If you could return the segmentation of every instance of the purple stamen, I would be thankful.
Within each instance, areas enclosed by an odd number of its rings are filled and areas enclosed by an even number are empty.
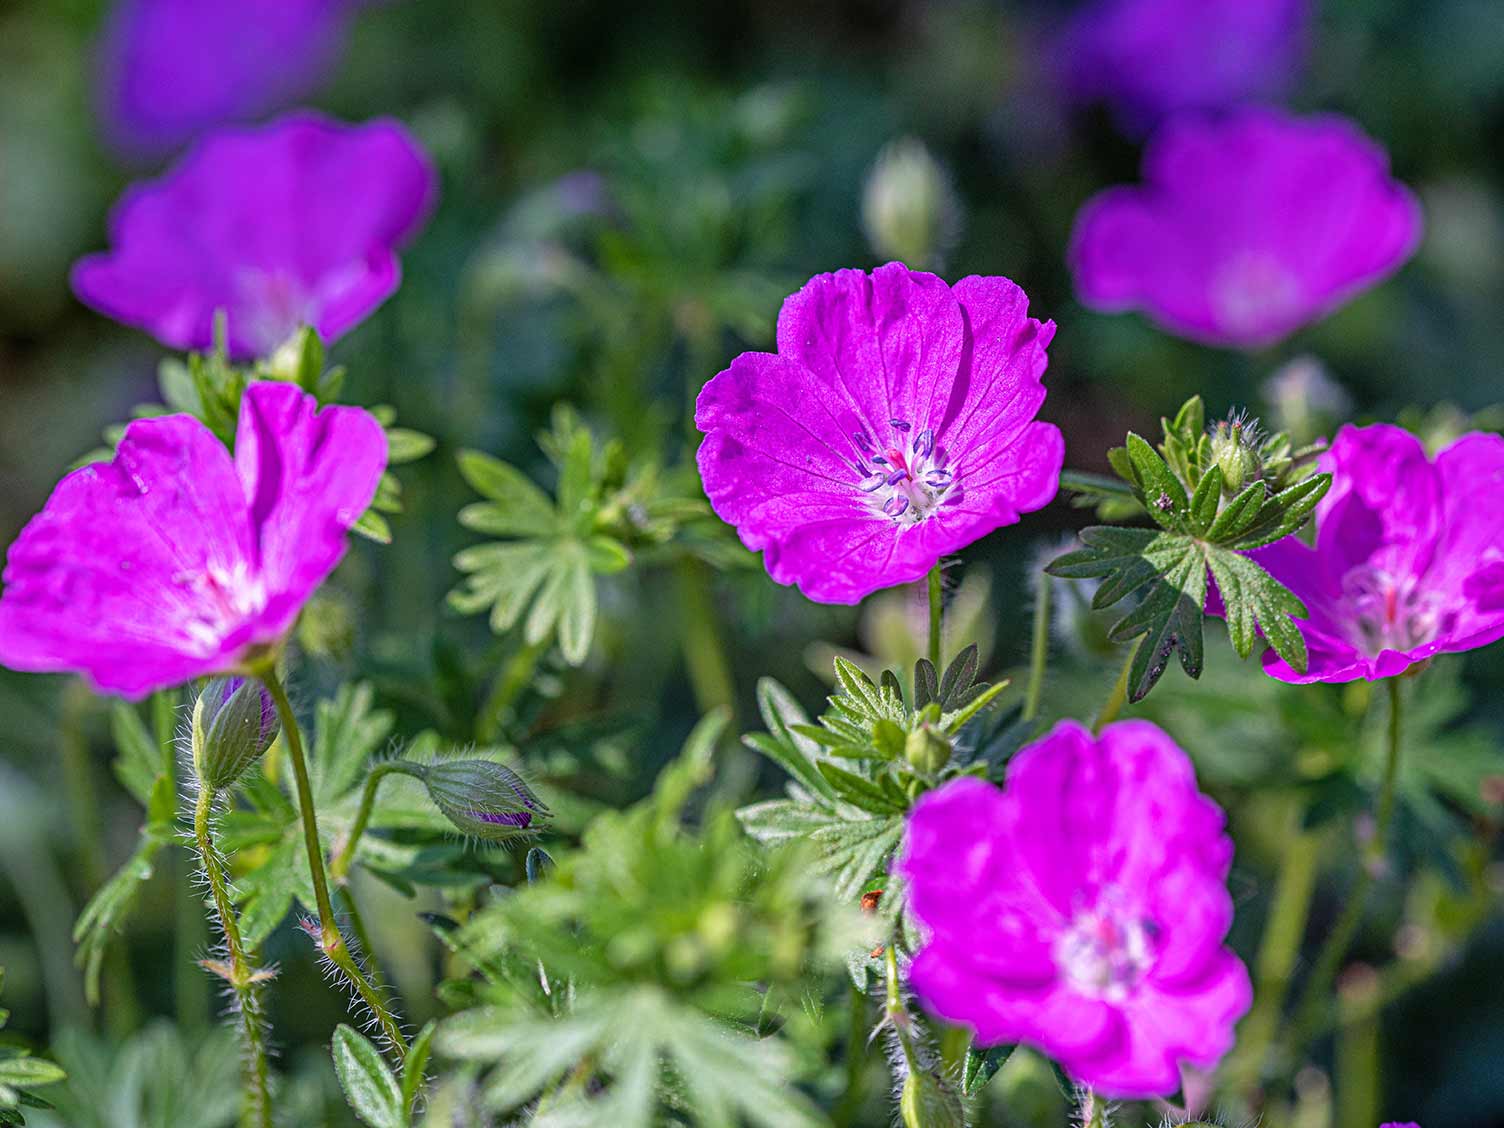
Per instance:
[[[876,465],[885,466],[885,467],[889,465],[887,459],[881,456],[874,456],[871,461]]]
[[[888,475],[886,480],[889,485],[895,485],[907,478],[908,476],[907,472],[901,468]]]
[[[918,433],[915,437],[912,446],[913,452],[922,456],[927,456],[934,450],[934,433],[932,429],[926,428]]]
[[[863,432],[854,432],[851,436],[854,443],[860,448],[865,451],[870,451],[872,447],[871,441],[867,435]]]
[[[881,473],[877,473],[863,479],[859,484],[859,488],[864,492],[870,493],[884,484],[886,480],[885,475]]]
[[[905,421],[897,419],[890,419],[890,425],[901,432],[908,432],[911,428],[911,424]]]
[[[905,495],[895,494],[883,505],[883,512],[892,517],[900,516],[906,511],[909,505],[909,500]]]
[[[953,480],[953,475],[951,471],[943,469],[934,469],[927,474],[925,480],[927,485],[934,487],[942,487],[948,485]]]

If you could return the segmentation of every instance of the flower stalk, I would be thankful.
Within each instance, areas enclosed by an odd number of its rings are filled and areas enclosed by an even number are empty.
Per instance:
[[[215,963],[206,966],[227,980],[235,996],[245,1051],[245,1083],[243,1123],[254,1128],[270,1128],[272,1122],[268,1080],[269,1068],[258,990],[258,974],[250,965],[241,935],[223,866],[213,841],[210,824],[215,792],[206,786],[200,786],[195,808],[194,823],[195,842],[229,957],[228,967]]]
[[[1048,574],[1040,573],[1033,619],[1029,675],[1020,717],[1025,721],[1031,721],[1038,715],[1049,652],[1049,631],[1052,609],[1052,579]]]
[[[941,571],[941,565],[938,561],[928,573],[928,605],[929,609],[928,654],[929,661],[938,671],[941,667],[943,604],[943,579]]]
[[[1100,712],[1093,725],[1093,732],[1099,734],[1105,726],[1116,720],[1127,700],[1130,675],[1137,651],[1143,641],[1141,637],[1129,647],[1119,674]]]
[[[346,978],[364,1003],[374,1014],[399,1063],[405,1059],[408,1047],[397,1021],[379,991],[371,984],[354,959],[335,919],[318,831],[310,780],[298,724],[285,690],[271,663],[267,660],[254,672],[270,693],[277,708],[289,760],[292,766],[319,921],[319,939],[321,951]]]

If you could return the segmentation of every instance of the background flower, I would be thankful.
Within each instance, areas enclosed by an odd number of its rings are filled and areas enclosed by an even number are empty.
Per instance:
[[[1463,436],[1431,460],[1417,438],[1399,427],[1381,425],[1343,428],[1320,461],[1320,469],[1333,473],[1333,485],[1316,509],[1316,542],[1311,548],[1293,536],[1250,554],[1305,602],[1310,617],[1298,622],[1310,655],[1307,673],[1300,675],[1270,651],[1263,660],[1266,672],[1286,682],[1332,682],[1393,677],[1437,654],[1470,650],[1504,637],[1504,438],[1480,432]]]
[[[969,277],[954,285],[893,262],[869,274],[851,270],[817,276],[785,302],[778,323],[778,354],[744,353],[704,387],[697,403],[696,424],[707,435],[697,459],[711,503],[750,549],[763,551],[769,575],[820,602],[854,603],[874,590],[919,579],[941,558],[1047,504],[1056,494],[1064,447],[1058,428],[1034,418],[1046,395],[1041,382],[1055,325],[1028,317],[1025,292],[1006,278]]]
[[[422,226],[436,197],[436,176],[423,152],[401,124],[383,120],[352,127],[315,114],[297,113],[262,128],[226,130],[207,138],[162,178],[132,187],[116,206],[110,220],[111,251],[82,258],[73,271],[73,288],[83,302],[117,320],[145,329],[165,345],[185,350],[211,347],[215,312],[225,310],[232,357],[268,356],[302,324],[312,325],[326,342],[338,337],[363,319],[395,290],[401,277],[396,250]]]
[[[1081,101],[1108,101],[1122,124],[1132,132],[1147,130],[1178,111],[1222,108],[1283,93],[1292,82],[1305,51],[1311,4],[1306,0],[1093,0],[1078,12],[1056,44],[1056,61],[1070,95]]]
[[[910,969],[910,981],[923,1002],[939,1017],[971,1027],[983,1046],[1023,1040],[1054,1056],[1078,1081],[1109,1097],[1165,1096],[1180,1088],[1180,1062],[1212,1068],[1233,1044],[1233,1026],[1250,1005],[1251,989],[1244,964],[1221,943],[1233,919],[1233,906],[1225,884],[1233,850],[1220,808],[1198,791],[1192,763],[1162,730],[1144,721],[1111,724],[1098,736],[1067,720],[1011,761],[1003,790],[974,778],[959,779],[922,798],[910,818],[899,871],[907,878],[911,910],[930,930]]]
[[[1268,109],[1246,109],[1221,117],[1177,118],[1153,139],[1143,158],[1144,185],[1109,189],[1090,199],[1078,215],[1068,256],[1079,296],[1085,304],[1107,313],[1138,309],[1171,332],[1210,344],[1251,348],[1269,345],[1328,313],[1399,268],[1419,244],[1422,224],[1419,206],[1409,190],[1388,176],[1387,155],[1352,124],[1333,115],[1301,119]]]
[[[99,55],[98,100],[107,136],[119,149],[146,157],[170,154],[212,127],[248,120],[282,107],[315,88],[338,57],[351,11],[360,0],[119,0],[109,17]]]
[[[347,532],[369,505],[386,462],[386,439],[376,419],[358,408],[332,407],[319,411],[315,399],[291,385],[261,381],[244,392],[234,458],[201,422],[185,414],[137,421],[127,428],[112,462],[88,465],[69,474],[10,548],[0,601],[0,663],[24,671],[79,671],[100,689],[135,698],[194,677],[233,669],[252,647],[276,642],[289,630],[304,602],[345,554]]]

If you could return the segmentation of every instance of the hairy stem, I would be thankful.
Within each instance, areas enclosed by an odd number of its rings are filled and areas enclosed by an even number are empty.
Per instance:
[[[344,976],[376,1018],[398,1061],[405,1060],[408,1047],[396,1019],[381,996],[357,965],[338,927],[332,907],[308,770],[297,720],[282,684],[271,663],[255,671],[272,697],[278,712],[284,741],[293,770],[320,928],[320,946],[323,953]]]
[[[268,1062],[256,980],[246,955],[223,867],[212,838],[210,824],[214,795],[207,787],[201,787],[195,808],[194,833],[201,866],[210,886],[212,899],[229,956],[228,981],[236,997],[245,1054],[245,1083],[243,1123],[260,1128],[269,1128],[272,1122],[268,1083]]]
[[[928,574],[928,598],[929,616],[928,639],[928,659],[938,672],[941,665],[942,628],[943,614],[943,586],[941,565],[938,561]]]
[[[1051,615],[1052,581],[1050,576],[1041,573],[1034,611],[1029,677],[1027,682],[1021,716],[1024,721],[1031,721],[1037,716],[1041,698],[1049,651],[1049,631]]]
[[[711,593],[712,570],[701,561],[692,558],[681,561],[678,568],[678,582],[684,614],[682,648],[691,687],[698,710],[702,714],[723,706],[734,709],[736,700],[734,679],[720,624],[721,612],[716,606]]]
[[[1294,1014],[1290,1049],[1293,1057],[1302,1049],[1310,1031],[1331,1001],[1327,998],[1332,983],[1362,920],[1368,895],[1385,857],[1388,832],[1393,813],[1401,747],[1402,719],[1402,698],[1398,678],[1389,678],[1387,683],[1390,710],[1384,774],[1381,785],[1373,835],[1364,852],[1357,878],[1349,894],[1342,914],[1330,932],[1319,954]]]
[[[921,1068],[908,1026],[908,1016],[903,1004],[896,958],[896,945],[890,943],[885,950],[886,990],[886,1017],[895,1030],[909,1070],[913,1072]]]
[[[330,864],[329,875],[334,882],[341,883],[347,876],[355,856],[359,842],[368,824],[373,810],[376,793],[381,781],[391,774],[405,774],[422,780],[424,774],[423,765],[400,759],[391,759],[378,764],[368,774],[357,813],[345,842],[340,851]]]

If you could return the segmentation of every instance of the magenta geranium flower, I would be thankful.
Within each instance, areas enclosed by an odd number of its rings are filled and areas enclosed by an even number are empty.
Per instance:
[[[697,459],[710,502],[752,551],[761,551],[771,577],[820,602],[853,604],[874,590],[919,579],[942,557],[1048,503],[1057,492],[1064,451],[1060,431],[1034,418],[1046,395],[1041,382],[1055,325],[1029,318],[1024,291],[1006,278],[969,277],[954,285],[894,262],[869,274],[851,269],[817,276],[785,302],[778,321],[776,354],[745,352],[706,385],[698,399],[695,422],[706,435]]]
[[[263,128],[226,130],[207,138],[162,178],[130,188],[111,214],[109,252],[84,257],[73,269],[72,287],[83,302],[115,319],[148,331],[164,344],[179,349],[211,348],[216,311],[226,313],[230,353],[239,359],[269,355],[303,324],[312,325],[326,342],[335,339],[363,319],[396,289],[401,275],[396,250],[422,225],[436,196],[436,176],[426,157],[404,128],[390,120],[350,126],[313,114],[298,112]]]
[[[89,465],[68,474],[10,548],[0,600],[0,663],[18,670],[83,673],[101,690],[136,697],[204,675],[236,670],[256,649],[274,644],[288,632],[304,603],[346,552],[346,535],[371,502],[387,459],[384,430],[368,412],[352,407],[317,408],[316,400],[293,385],[258,381],[244,392],[234,457],[198,419],[184,414],[136,421],[128,425],[112,462]]]
[[[1310,13],[1310,0],[1096,0],[1082,7],[1055,45],[1056,62],[1070,96],[1082,102],[1109,102],[1122,125],[1134,133],[1151,127],[1172,114],[1187,110],[1215,110],[1279,95],[1291,85],[1305,51]]]
[[[1212,345],[1263,347],[1324,316],[1395,271],[1416,249],[1423,229],[1420,208],[1410,191],[1389,176],[1386,154],[1351,123],[1333,116],[1298,118],[1268,109],[1245,109],[1223,117],[1178,118],[1158,133],[1144,154],[1144,185],[1111,189],[1091,199],[1078,215],[1068,258],[1082,302],[1106,313],[1138,309],[1171,332]]]
[[[1249,554],[1304,601],[1310,616],[1297,622],[1310,652],[1307,673],[1299,674],[1271,651],[1264,656],[1264,670],[1284,682],[1334,682],[1392,677],[1437,654],[1470,650],[1504,637],[1504,437],[1481,433],[1467,434],[1430,459],[1417,437],[1391,425],[1343,428],[1318,464],[1333,475],[1333,485],[1317,507],[1315,548],[1292,536]]]
[[[252,119],[285,106],[313,90],[330,72],[342,46],[348,21],[357,0],[119,0],[108,18],[101,50],[98,100],[107,135],[119,149],[141,156],[165,155],[176,150],[211,128]]]
[[[1105,1096],[1136,1099],[1170,1094],[1181,1086],[1181,1063],[1211,1069],[1232,1045],[1234,1025],[1252,1003],[1246,967],[1222,942],[1234,913],[1225,882],[1233,850],[1220,808],[1199,791],[1190,760],[1160,728],[1141,720],[1111,724],[1098,736],[1068,720],[1012,760],[1003,790],[976,778],[960,778],[923,797],[913,809],[898,870],[906,877],[910,907],[929,933],[908,971],[911,985],[925,1005],[944,1020],[972,1027],[981,1045],[1026,1042],[1053,1056],[1077,1080]]]

